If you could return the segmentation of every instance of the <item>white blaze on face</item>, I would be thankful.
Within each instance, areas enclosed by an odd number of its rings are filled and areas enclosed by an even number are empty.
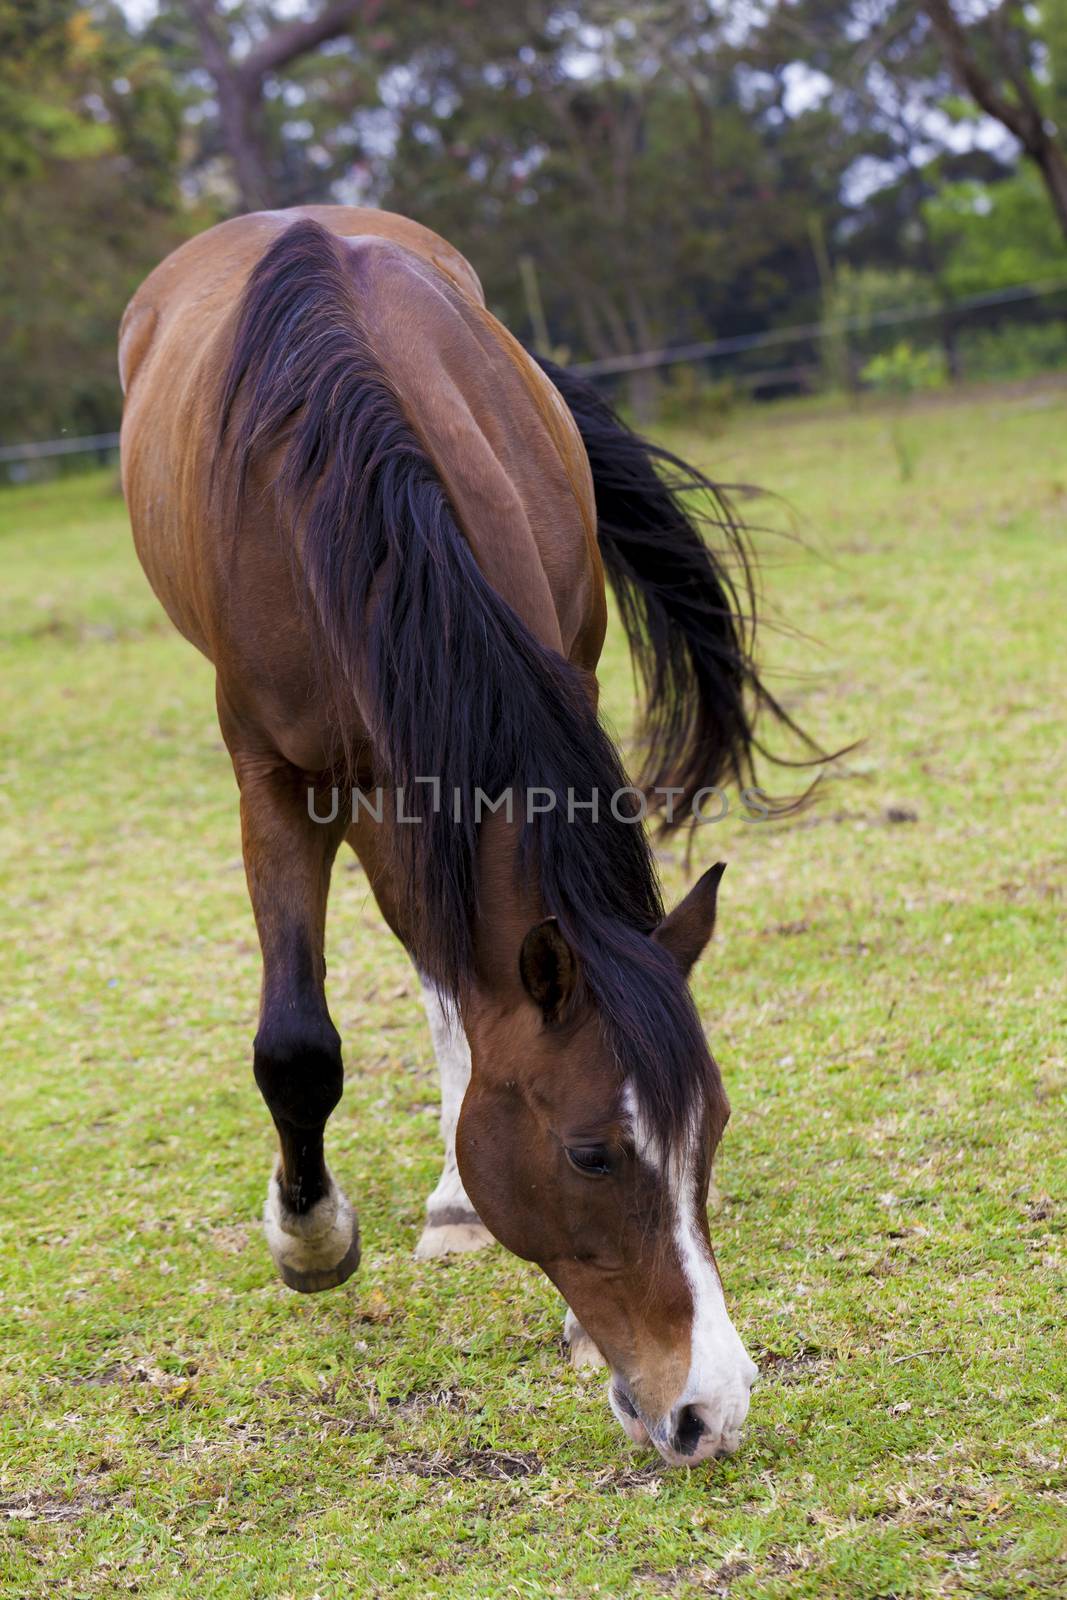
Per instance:
[[[664,1152],[659,1141],[651,1135],[631,1084],[626,1086],[623,1101],[632,1126],[638,1157],[653,1166],[667,1186],[672,1230],[680,1264],[690,1290],[693,1307],[690,1341],[690,1363],[685,1385],[667,1416],[661,1419],[646,1419],[655,1446],[673,1463],[693,1464],[710,1456],[736,1451],[749,1405],[750,1389],[759,1371],[749,1357],[728,1314],[720,1280],[705,1239],[700,1217],[702,1204],[692,1143],[684,1152]]]

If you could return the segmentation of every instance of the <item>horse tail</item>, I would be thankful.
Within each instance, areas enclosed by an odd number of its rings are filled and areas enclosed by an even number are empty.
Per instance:
[[[767,754],[754,729],[760,711],[770,715],[800,740],[811,764],[827,759],[767,687],[754,661],[756,594],[753,558],[746,533],[724,490],[695,467],[631,429],[587,379],[542,357],[534,356],[569,407],[587,450],[595,489],[599,545],[644,693],[645,709],[640,734],[645,756],[640,782],[645,789],[674,789],[679,803],[664,814],[665,829],[685,821],[698,791],[732,779],[741,787],[754,781],[753,753]],[[719,532],[722,556],[703,539],[692,503],[703,500],[704,520]]]

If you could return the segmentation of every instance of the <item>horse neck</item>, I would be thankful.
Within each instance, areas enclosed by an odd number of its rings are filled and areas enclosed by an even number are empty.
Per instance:
[[[521,826],[520,810],[525,797],[515,794],[515,820],[509,824],[503,814],[488,815],[481,824],[478,849],[479,907],[475,933],[475,987],[483,1001],[506,1005],[520,1002],[523,994],[519,973],[519,954],[525,934],[546,915],[539,887],[531,873],[522,869],[519,853]]]

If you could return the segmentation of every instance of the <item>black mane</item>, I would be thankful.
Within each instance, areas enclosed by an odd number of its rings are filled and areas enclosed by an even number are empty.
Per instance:
[[[654,865],[642,825],[612,818],[607,801],[627,784],[617,752],[598,722],[583,672],[540,643],[483,576],[462,533],[431,459],[418,440],[361,327],[358,271],[349,252],[318,224],[301,220],[282,233],[255,265],[239,308],[220,412],[220,458],[240,499],[251,466],[283,447],[274,487],[277,505],[297,536],[299,560],[328,651],[327,676],[340,725],[367,723],[380,781],[405,788],[407,808],[422,824],[390,828],[414,959],[452,997],[461,994],[472,978],[477,916],[477,829],[469,803],[456,823],[450,804],[452,792],[515,790],[517,817],[528,788],[550,789],[558,796],[556,810],[523,823],[522,855],[537,877],[546,913],[558,917],[622,1073],[632,1079],[654,1130],[672,1141],[693,1126],[693,1111],[715,1102],[719,1084],[687,986],[670,957],[648,936],[663,914]],[[580,800],[600,793],[600,821],[581,810],[567,820],[568,789]],[[443,805],[435,812],[430,791],[413,780],[438,775]]]

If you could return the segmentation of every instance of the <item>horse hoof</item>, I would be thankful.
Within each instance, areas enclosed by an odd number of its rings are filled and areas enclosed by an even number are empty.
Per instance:
[[[428,1260],[452,1254],[478,1250],[493,1244],[495,1240],[474,1212],[467,1213],[454,1210],[430,1214],[414,1253],[417,1260]]]
[[[568,1308],[564,1326],[564,1339],[568,1346],[570,1363],[579,1372],[590,1371],[606,1367],[606,1363],[599,1349]]]
[[[264,1225],[269,1250],[280,1277],[289,1288],[301,1293],[321,1292],[343,1283],[358,1267],[362,1255],[358,1218],[354,1209],[331,1176],[326,1194],[307,1213],[295,1213],[286,1208],[282,1199],[276,1170],[270,1181],[264,1213]]]

